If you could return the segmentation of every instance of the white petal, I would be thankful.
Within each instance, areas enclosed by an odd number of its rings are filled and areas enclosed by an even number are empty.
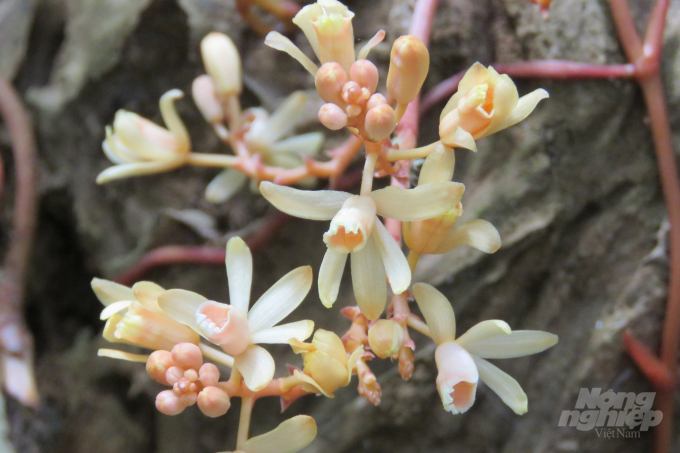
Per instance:
[[[370,320],[379,318],[385,308],[387,296],[386,283],[386,274],[381,255],[380,256],[373,233],[369,238],[364,247],[360,251],[351,251],[351,270],[354,293],[358,305],[363,315]]]
[[[263,181],[260,185],[260,190],[263,196],[278,209],[292,216],[313,220],[331,220],[340,209],[345,200],[353,195],[345,192],[327,190],[315,191],[301,190],[283,186],[277,185],[267,181]]]
[[[317,65],[313,63],[311,59],[304,54],[300,49],[287,38],[279,33],[272,30],[265,38],[265,45],[287,53],[296,60],[314,77],[319,69]]]
[[[550,333],[539,331],[514,331],[507,335],[499,335],[491,337],[469,340],[464,346],[471,354],[475,354],[483,358],[498,359],[519,357],[533,354],[541,352],[557,344],[558,340],[558,336]]]
[[[261,347],[254,345],[249,345],[247,349],[242,353],[234,357],[234,367],[242,374],[246,386],[252,391],[257,391],[262,389],[272,380],[275,370],[275,363],[270,353]]]
[[[279,105],[269,118],[263,125],[266,129],[264,132],[266,136],[271,142],[275,142],[287,135],[293,130],[299,121],[304,111],[307,100],[306,94],[302,91],[296,91],[288,96],[281,105]]]
[[[382,258],[385,269],[392,291],[396,294],[400,294],[407,289],[411,281],[411,271],[407,260],[401,249],[387,229],[380,220],[376,219],[374,226],[374,231],[373,235],[378,249]]]
[[[137,176],[159,173],[171,170],[179,167],[184,164],[184,159],[173,159],[173,160],[149,162],[133,163],[116,165],[103,171],[98,175],[96,180],[97,184],[103,184],[114,180]]]
[[[308,293],[311,287],[313,279],[313,274],[310,266],[301,266],[287,274],[279,280],[267,291],[261,296],[248,313],[248,317],[251,334],[263,329],[271,327],[283,319],[299,306]]]
[[[441,182],[421,186],[411,189],[402,189],[391,186],[371,192],[370,195],[376,203],[378,215],[405,221],[415,221],[424,220],[436,217],[453,209],[460,201],[465,188],[463,184],[452,182]]]
[[[454,311],[448,299],[440,292],[430,285],[423,283],[416,283],[413,287],[413,294],[423,315],[432,335],[432,338],[437,345],[446,342],[450,342],[454,341],[456,328]]]
[[[226,267],[229,289],[230,305],[239,310],[244,314],[248,313],[252,280],[252,272],[253,270],[252,257],[250,250],[244,241],[238,237],[233,237],[228,241],[226,251]]]
[[[485,253],[494,253],[501,247],[501,240],[500,235],[495,227],[487,221],[479,219],[466,221],[463,225],[452,227],[446,234],[437,247],[437,253],[446,253],[454,248],[462,245],[466,245],[477,249]]]
[[[189,152],[190,146],[190,141],[188,132],[184,124],[178,114],[175,105],[175,100],[182,98],[184,95],[182,91],[178,89],[171,89],[171,90],[162,95],[159,102],[161,114],[166,125],[174,137],[177,143],[177,151],[186,153]]]
[[[115,358],[113,359],[123,360],[140,363],[144,363],[148,361],[149,355],[143,354],[134,354],[118,350],[110,349],[98,349],[98,356],[102,357]]]
[[[539,101],[550,97],[547,91],[543,89],[538,89],[520,98],[515,108],[503,121],[491,130],[486,132],[487,135],[494,132],[507,128],[525,119],[536,107]]]
[[[310,320],[303,320],[260,330],[251,335],[251,343],[278,344],[288,344],[289,340],[294,338],[299,341],[304,341],[312,334],[314,327],[314,322]]]
[[[100,314],[100,320],[106,320],[115,314],[120,312],[123,310],[127,309],[131,302],[132,301],[118,301],[120,302],[115,302],[107,306]]]
[[[494,365],[479,357],[472,355],[474,361],[479,373],[480,379],[508,405],[516,414],[521,415],[528,411],[528,401],[526,395],[517,381]]]
[[[380,29],[361,49],[357,55],[357,60],[365,59],[368,55],[371,49],[372,49],[383,41],[385,37],[385,31]]]
[[[327,249],[320,268],[318,281],[319,295],[320,299],[324,306],[330,308],[336,300],[339,290],[343,273],[344,273],[345,265],[348,255],[347,253],[342,253]]]
[[[150,310],[158,313],[162,313],[158,305],[157,299],[165,290],[164,288],[152,282],[142,281],[133,285],[132,290],[135,296],[135,299],[144,307]]]
[[[252,438],[244,442],[238,449],[245,453],[295,453],[303,449],[313,441],[317,433],[317,427],[313,418],[305,415],[298,415],[283,422],[275,429],[266,433]]]
[[[124,301],[132,301],[136,299],[131,288],[111,281],[97,278],[92,279],[91,286],[96,296],[105,307],[115,302]]]
[[[165,292],[158,298],[158,305],[165,314],[177,321],[190,327],[202,335],[200,328],[196,322],[196,311],[200,305],[207,301],[205,297],[193,292],[180,289],[173,289]]]
[[[477,151],[476,143],[473,136],[468,132],[462,128],[458,127],[455,132],[452,138],[449,142],[442,141],[445,145],[453,147],[458,147],[468,149],[474,152],[478,152]]]
[[[456,343],[467,348],[467,345],[474,342],[487,339],[491,337],[502,336],[506,338],[512,331],[508,324],[506,322],[499,320],[487,320],[479,323],[472,327],[464,334],[458,338],[455,342]]]
[[[293,153],[297,155],[300,154],[309,156],[313,156],[317,155],[323,144],[325,138],[322,132],[313,132],[291,137],[281,141],[279,141],[270,145],[270,151],[273,153]]]
[[[206,200],[212,203],[223,203],[230,199],[245,183],[248,178],[246,175],[234,169],[229,168],[219,173],[207,186],[205,192],[205,196]]]

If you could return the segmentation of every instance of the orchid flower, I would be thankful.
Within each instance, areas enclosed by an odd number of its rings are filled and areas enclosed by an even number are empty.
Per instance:
[[[274,326],[298,307],[306,296],[312,284],[312,271],[310,266],[302,266],[288,273],[278,281],[249,309],[252,277],[252,257],[249,249],[242,239],[234,237],[227,243],[226,266],[231,304],[218,303],[188,290],[174,289],[164,292],[158,299],[159,306],[168,316],[189,327],[208,340],[222,347],[223,351],[234,356],[234,366],[241,374],[247,387],[254,392],[260,390],[272,380],[275,369],[274,361],[270,353],[256,344],[287,344],[290,339],[304,340],[312,334],[314,322],[305,320]]]
[[[436,382],[445,410],[455,414],[466,412],[474,402],[477,385],[480,378],[494,392],[516,413],[520,415],[526,413],[528,409],[527,397],[517,381],[484,359],[490,358],[494,359],[513,358],[539,353],[555,345],[559,341],[557,336],[546,332],[538,331],[512,331],[506,322],[498,320],[483,321],[474,326],[459,338],[455,340],[456,330],[454,310],[446,297],[432,286],[422,283],[418,283],[413,286],[414,296],[430,330],[431,336],[437,345],[435,353],[435,361],[439,372]]]
[[[399,246],[375,214],[408,222],[422,220],[438,216],[450,210],[460,202],[464,189],[464,185],[448,181],[419,187],[412,189],[400,189],[392,186],[359,196],[339,191],[305,191],[277,185],[263,181],[260,186],[261,194],[278,209],[292,216],[314,220],[331,220],[330,230],[322,237],[328,247],[319,272],[319,295],[323,304],[329,308],[336,301],[347,257],[351,254],[352,281],[356,300],[363,314],[369,319],[377,319],[385,308],[387,295],[385,281],[386,274],[393,292],[399,294],[406,290],[410,284],[411,274],[408,264]]]

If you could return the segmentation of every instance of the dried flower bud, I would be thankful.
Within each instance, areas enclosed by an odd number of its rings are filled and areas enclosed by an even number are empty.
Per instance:
[[[230,407],[230,399],[228,394],[221,389],[213,386],[207,386],[198,394],[197,399],[198,406],[202,413],[209,417],[214,418],[226,414]]]
[[[374,142],[378,142],[388,138],[396,127],[397,121],[395,111],[387,104],[381,104],[369,110],[366,115],[365,124],[365,129],[369,139]]]
[[[241,70],[241,63],[238,51],[231,39],[227,35],[216,32],[212,32],[202,39],[201,46],[201,52],[205,68],[213,82],[216,92],[220,97],[240,94],[242,89]]]
[[[192,95],[195,103],[206,121],[211,124],[219,124],[223,122],[224,115],[222,107],[216,96],[214,85],[209,75],[202,75],[193,80],[192,86]]]
[[[153,380],[165,385],[171,385],[166,379],[166,374],[167,370],[175,365],[172,359],[171,352],[160,350],[158,351],[154,351],[149,357],[146,364],[146,371]]]
[[[377,321],[369,328],[368,335],[368,341],[371,349],[378,357],[383,358],[392,357],[399,353],[400,348],[403,346],[406,340],[406,334],[403,327],[396,321],[382,319]]]
[[[166,415],[177,415],[183,411],[187,406],[180,399],[172,390],[166,390],[161,392],[157,395],[156,402],[156,407],[158,411]]]
[[[358,196],[354,195],[347,199],[343,204],[339,212],[333,218],[329,230],[324,234],[323,239],[329,249],[339,252],[346,253],[353,251],[359,251],[364,247],[373,230],[377,208],[375,203],[370,196]]]
[[[326,127],[332,130],[339,130],[346,126],[347,122],[347,116],[343,109],[332,103],[326,103],[320,108],[318,116],[321,123]]]
[[[399,37],[394,43],[391,51],[390,64],[387,81],[387,91],[401,104],[407,104],[414,100],[418,94],[427,75],[429,68],[429,54],[427,48],[421,40],[414,36],[409,35]]]
[[[203,363],[202,354],[198,346],[190,343],[182,343],[172,347],[171,354],[173,360],[176,365],[185,369],[191,369],[198,370]]]
[[[347,75],[340,65],[335,62],[328,62],[321,66],[315,77],[315,84],[317,91],[323,100],[330,103],[338,104],[342,103],[340,96],[343,86],[347,83],[348,79]]]
[[[371,94],[375,93],[378,84],[379,78],[378,70],[374,64],[368,60],[363,59],[355,62],[350,69],[350,79],[363,87],[367,88]]]
[[[208,301],[200,305],[196,312],[196,322],[207,339],[212,342],[220,345],[228,354],[237,355],[243,352],[249,344],[249,326],[247,316],[233,306],[212,301]]]

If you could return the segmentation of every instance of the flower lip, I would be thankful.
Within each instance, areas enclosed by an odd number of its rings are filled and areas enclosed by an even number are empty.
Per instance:
[[[346,253],[363,249],[372,232],[376,216],[377,207],[372,198],[368,196],[352,196],[344,202],[339,212],[333,218],[329,230],[324,234],[323,239],[329,249],[337,252]]]
[[[471,407],[475,400],[476,387],[479,380],[479,374],[476,366],[470,354],[461,346],[452,342],[446,342],[439,345],[435,352],[435,361],[439,372],[436,381],[437,386],[445,410],[455,414],[464,413]]]
[[[200,305],[196,312],[196,321],[201,331],[209,341],[220,345],[227,353],[235,355],[244,351],[248,345],[249,341],[249,327],[246,315],[239,310],[229,305],[211,301],[207,301]]]

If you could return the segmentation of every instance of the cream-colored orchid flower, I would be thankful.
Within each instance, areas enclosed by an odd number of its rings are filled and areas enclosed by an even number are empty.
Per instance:
[[[329,62],[337,62],[348,75],[350,68],[355,61],[354,40],[352,21],[354,14],[343,4],[336,0],[318,0],[318,1],[301,9],[295,17],[293,21],[305,34],[321,64]],[[265,44],[275,49],[284,51],[297,60],[315,77],[318,67],[289,40],[278,32],[270,32],[265,39]]]
[[[460,183],[446,182],[426,185],[412,189],[400,189],[393,186],[371,192],[367,195],[354,195],[339,191],[305,191],[277,185],[269,182],[261,182],[260,187],[262,195],[278,209],[292,216],[314,220],[331,220],[330,228],[323,238],[328,248],[319,271],[319,295],[323,304],[329,308],[336,301],[347,257],[351,254],[351,270],[355,297],[362,312],[368,319],[377,319],[385,308],[387,296],[385,280],[386,274],[393,292],[398,295],[408,288],[411,278],[410,268],[399,246],[376,215],[407,221],[422,220],[438,216],[450,210],[459,203],[465,187]]]
[[[198,344],[200,338],[195,332],[164,314],[159,307],[157,301],[158,296],[165,291],[162,287],[150,282],[139,282],[131,288],[106,280],[94,278],[91,284],[93,291],[105,307],[99,318],[107,321],[102,335],[108,342],[128,344],[154,350],[162,350],[169,351],[176,345],[180,343],[187,343]],[[127,360],[138,361],[138,355],[114,350],[100,350],[100,355]]]
[[[276,428],[269,432],[249,439],[241,444],[235,452],[220,452],[223,453],[296,453],[303,449],[315,439],[317,432],[317,427],[313,418],[305,415],[298,415],[283,422]]]
[[[487,221],[478,219],[468,221],[459,226],[454,224],[462,214],[462,204],[460,203],[451,210],[439,216],[424,220],[409,222],[403,222],[402,227],[404,241],[411,250],[420,254],[443,254],[460,245],[467,245],[486,253],[493,253],[499,249],[501,244],[500,235],[494,226]],[[440,143],[427,157],[421,169],[418,183],[419,187],[452,180],[455,164],[455,150]]]
[[[363,346],[359,346],[348,358],[343,342],[334,332],[318,329],[315,333],[311,344],[295,340],[289,342],[295,353],[303,354],[304,367],[302,372],[295,370],[293,375],[303,383],[302,389],[311,392],[320,392],[330,398],[334,397],[334,393],[338,388],[347,386],[351,380],[354,367],[364,353]]]
[[[253,108],[246,112],[244,116],[252,118],[249,124],[249,129],[244,135],[243,140],[250,154],[259,154],[264,164],[276,167],[289,169],[304,166],[303,156],[315,156],[323,146],[324,136],[322,132],[314,132],[288,137],[294,129],[302,120],[307,98],[303,91],[297,91],[291,94],[270,116],[263,108]],[[248,179],[244,174],[234,169],[226,169],[215,177],[206,189],[205,195],[207,200],[216,203],[224,202],[243,186]]]
[[[234,367],[241,373],[248,388],[253,391],[259,391],[272,380],[275,370],[274,361],[270,353],[256,344],[286,344],[292,338],[302,341],[312,334],[314,322],[305,320],[274,326],[297,308],[310,290],[312,282],[312,269],[308,266],[302,266],[290,272],[278,281],[249,309],[252,274],[252,257],[249,249],[242,239],[234,236],[227,244],[226,266],[229,286],[230,304],[211,301],[196,293],[178,289],[166,291],[158,299],[159,306],[168,316],[189,327],[211,342],[219,345],[229,354],[234,355]]]
[[[466,73],[459,83],[458,90],[451,98],[441,113],[439,131],[441,140],[445,145],[453,147],[461,147],[476,151],[475,140],[489,135],[511,126],[525,119],[535,108],[539,101],[550,96],[544,89],[538,89],[520,98],[515,85],[508,75],[499,75],[491,66],[487,68],[476,62]]]
[[[558,341],[558,336],[540,331],[512,331],[506,322],[495,320],[484,321],[474,326],[463,335],[455,340],[456,330],[454,310],[446,297],[432,286],[422,283],[418,283],[413,286],[414,296],[430,330],[431,336],[437,345],[435,359],[439,373],[436,382],[445,410],[456,414],[466,412],[474,403],[477,384],[480,378],[493,391],[516,413],[520,415],[526,413],[528,409],[527,397],[517,381],[484,359],[514,358],[539,353],[555,345]]]
[[[183,93],[179,90],[173,89],[164,94],[160,99],[160,106],[161,114],[167,126],[167,130],[135,113],[123,110],[117,112],[114,120],[113,128],[106,126],[106,137],[102,146],[105,154],[115,165],[103,171],[97,178],[97,183],[102,184],[115,180],[130,177],[164,172],[180,167],[185,164],[187,156],[190,152],[190,143],[188,133],[174,106],[174,101],[182,97]]]

